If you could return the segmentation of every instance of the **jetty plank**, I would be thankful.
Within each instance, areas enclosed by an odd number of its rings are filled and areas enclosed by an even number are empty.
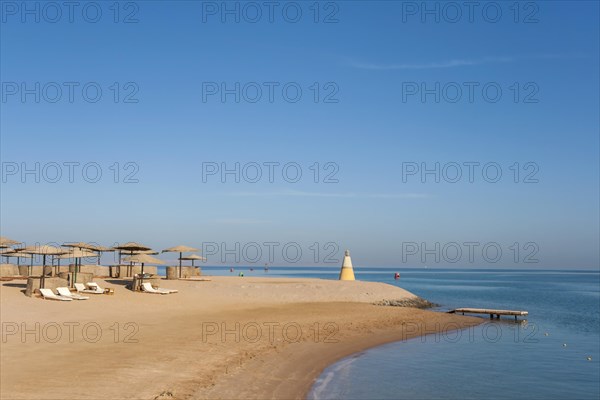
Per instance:
[[[458,308],[453,310],[449,311],[449,313],[461,313],[464,315],[465,313],[472,314],[489,314],[491,319],[495,314],[499,319],[501,315],[505,315],[514,316],[516,321],[518,316],[527,316],[529,311],[511,310],[490,309],[474,308]]]

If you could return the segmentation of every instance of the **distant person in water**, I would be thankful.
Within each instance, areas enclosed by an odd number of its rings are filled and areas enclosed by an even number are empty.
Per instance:
[[[244,273],[243,272],[239,272],[239,276],[242,277],[244,276]]]

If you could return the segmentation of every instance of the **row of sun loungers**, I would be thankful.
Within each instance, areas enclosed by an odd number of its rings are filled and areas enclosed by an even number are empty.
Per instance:
[[[89,299],[89,296],[80,295],[79,293],[92,294],[102,294],[106,291],[93,282],[90,282],[85,285],[81,283],[75,283],[74,286],[78,293],[76,294],[71,292],[69,288],[65,287],[60,287],[56,289],[57,293],[55,293],[50,289],[45,288],[39,289],[44,299],[56,300],[61,301],[84,300]],[[142,291],[147,293],[158,294],[162,295],[176,293],[179,291],[177,290],[157,288],[153,288],[149,282],[142,283]]]
[[[44,299],[53,300],[64,301],[81,300],[85,300],[89,299],[89,297],[71,293],[68,287],[61,287],[57,289],[58,294],[55,294],[52,290],[47,288],[43,288],[39,289]]]
[[[84,296],[77,294],[71,293],[71,291],[66,287],[61,287],[57,288],[58,295],[63,297],[70,298],[74,300],[85,300],[89,299],[89,296]]]
[[[87,286],[81,283],[75,283],[75,288],[78,293],[74,293],[67,287],[58,287],[55,294],[51,289],[45,288],[39,289],[44,299],[57,300],[61,301],[84,300],[89,299],[89,296],[84,296],[79,294],[79,293],[96,294],[102,294],[106,291],[93,282],[88,282]]]

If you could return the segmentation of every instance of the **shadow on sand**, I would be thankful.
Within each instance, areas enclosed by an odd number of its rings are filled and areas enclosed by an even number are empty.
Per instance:
[[[127,280],[119,279],[105,279],[106,282],[111,284],[118,285],[126,287],[131,285],[131,281]]]

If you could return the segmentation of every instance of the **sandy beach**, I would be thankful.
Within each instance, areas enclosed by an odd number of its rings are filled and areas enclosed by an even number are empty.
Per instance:
[[[397,287],[381,283],[354,281],[347,282],[316,279],[213,277],[211,281],[161,281],[161,287],[179,289],[179,294],[157,295],[131,292],[125,288],[125,281],[116,279],[96,280],[101,286],[115,289],[115,295],[96,295],[86,301],[58,302],[26,297],[23,293],[25,280],[2,281],[1,296],[2,341],[1,346],[1,398],[9,399],[105,399],[304,398],[315,380],[325,367],[346,356],[374,346],[423,334],[466,327],[481,323],[480,319],[411,308],[374,305],[377,301],[414,299],[414,295]]]

